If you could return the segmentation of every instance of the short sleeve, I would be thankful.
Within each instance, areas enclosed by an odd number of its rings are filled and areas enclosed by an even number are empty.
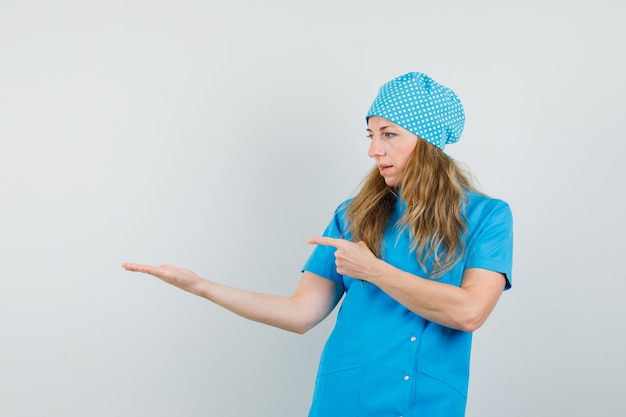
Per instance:
[[[317,244],[308,260],[301,271],[307,271],[341,284],[343,284],[343,276],[337,273],[336,269],[334,252],[336,248]],[[344,228],[345,203],[335,211],[333,218],[323,232],[324,237],[340,238],[345,239],[347,234]]]
[[[465,264],[465,268],[481,268],[499,272],[505,275],[506,280],[505,291],[511,287],[512,279],[513,225],[512,213],[509,206],[505,202],[497,201],[498,205],[491,210],[479,223],[479,227],[469,245]]]

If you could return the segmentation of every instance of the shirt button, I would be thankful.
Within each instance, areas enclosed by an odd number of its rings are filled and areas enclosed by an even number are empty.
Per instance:
[[[406,381],[408,381],[410,378],[407,374],[403,379]]]
[[[410,340],[411,342],[415,342],[417,338],[415,336],[411,336]]]

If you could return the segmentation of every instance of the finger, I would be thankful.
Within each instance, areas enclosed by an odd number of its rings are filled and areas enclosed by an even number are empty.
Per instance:
[[[342,247],[345,241],[344,239],[340,239],[327,237],[314,237],[307,239],[307,243],[333,247],[338,248]]]
[[[136,272],[151,273],[155,268],[151,266],[147,265],[128,263],[124,263],[123,262],[122,267],[128,271]]]

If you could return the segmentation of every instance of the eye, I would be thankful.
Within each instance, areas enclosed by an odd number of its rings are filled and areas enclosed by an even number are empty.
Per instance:
[[[373,134],[367,134],[366,137],[367,138],[371,140],[373,139]]]
[[[383,135],[384,138],[387,139],[391,139],[395,137],[396,135],[395,133],[389,132],[384,132]]]

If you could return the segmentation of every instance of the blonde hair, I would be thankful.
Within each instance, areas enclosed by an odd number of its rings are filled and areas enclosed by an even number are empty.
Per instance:
[[[361,189],[349,205],[347,211],[348,227],[355,241],[364,241],[377,257],[381,255],[383,235],[393,212],[398,196],[406,202],[407,208],[397,226],[409,228],[411,240],[411,250],[415,250],[418,263],[430,278],[437,278],[452,269],[464,253],[462,238],[467,226],[464,211],[468,191],[476,191],[468,174],[440,149],[419,138],[417,144],[404,171],[399,188],[388,186],[376,167],[364,180]]]

